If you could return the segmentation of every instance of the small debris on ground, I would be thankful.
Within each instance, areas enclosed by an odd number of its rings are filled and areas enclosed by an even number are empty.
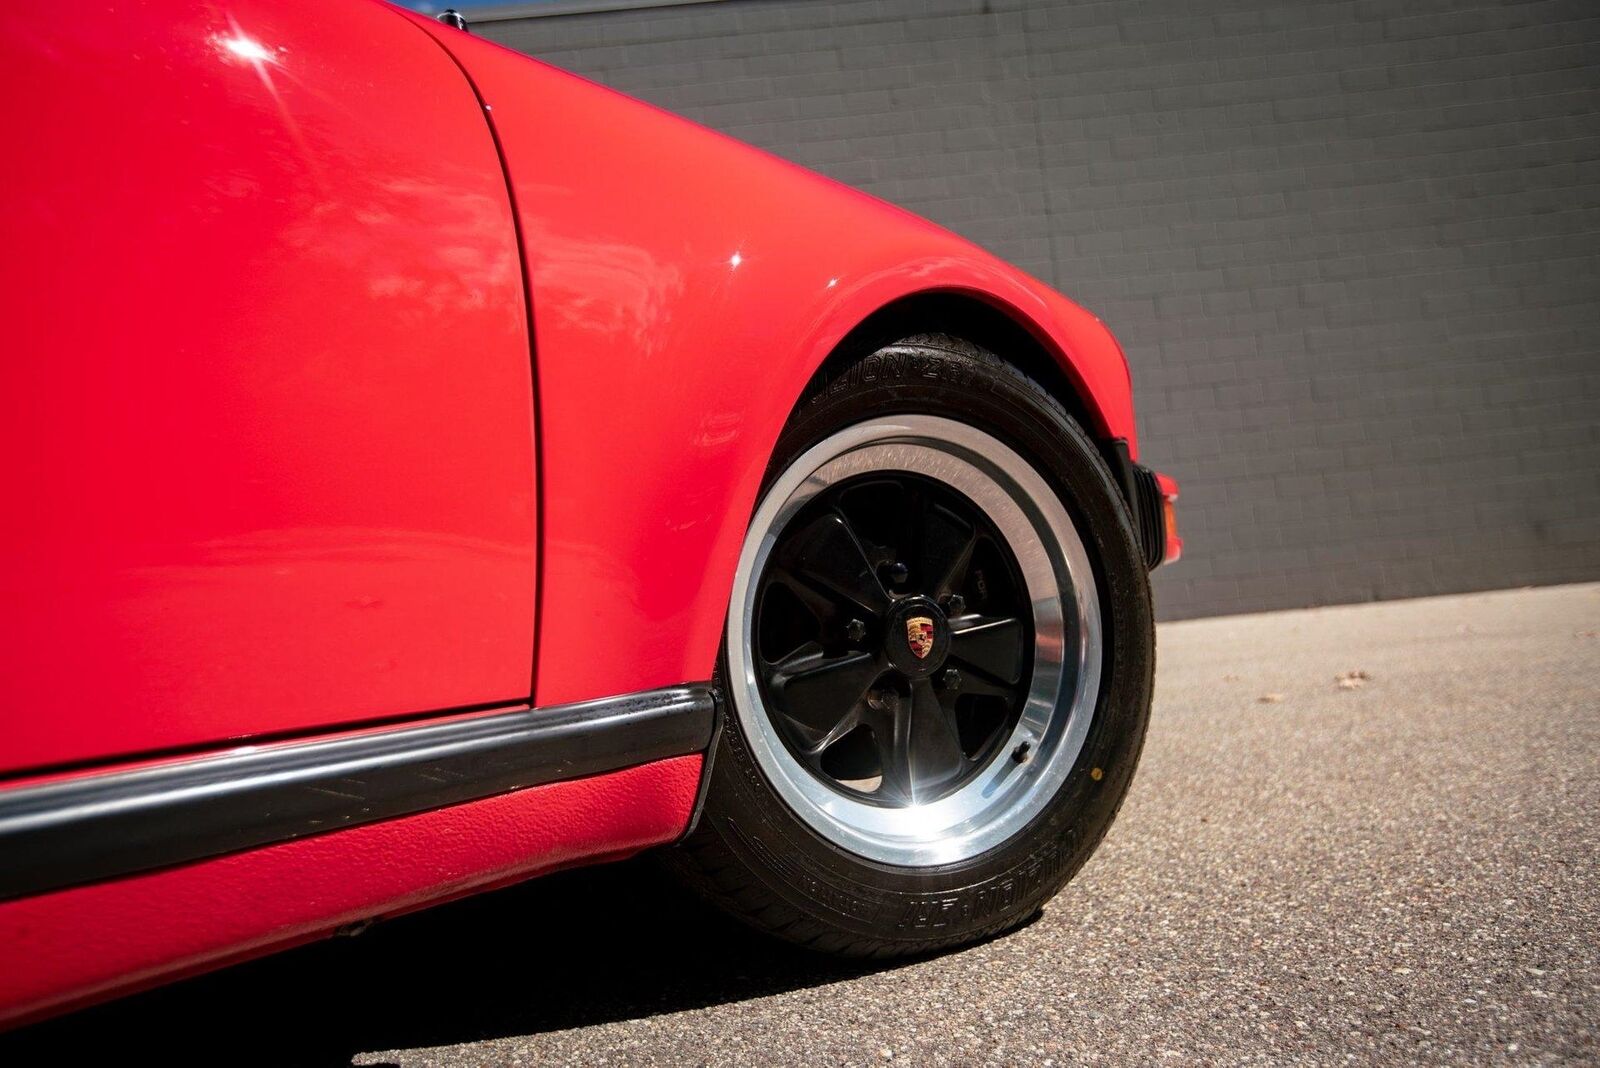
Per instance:
[[[1257,698],[1258,703],[1271,704],[1279,703],[1284,700],[1284,695],[1281,693],[1272,692],[1263,694]]]
[[[1336,686],[1342,690],[1350,690],[1362,687],[1370,678],[1369,674],[1363,670],[1358,669],[1345,672],[1336,677]]]

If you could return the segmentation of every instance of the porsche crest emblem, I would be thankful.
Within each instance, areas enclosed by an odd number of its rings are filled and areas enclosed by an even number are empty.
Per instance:
[[[925,659],[933,649],[935,630],[932,618],[925,616],[915,616],[906,619],[905,623],[908,644],[914,656],[918,659]]]

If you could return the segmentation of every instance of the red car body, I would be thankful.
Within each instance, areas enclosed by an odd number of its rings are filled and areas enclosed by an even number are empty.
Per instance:
[[[1093,436],[1137,458],[1127,364],[1095,317],[967,242],[895,208],[576,77],[384,4],[241,0],[227,5],[138,3],[46,16],[25,7],[0,11],[0,79],[12,101],[0,245],[6,329],[3,497],[4,731],[0,738],[0,871],[0,1019],[16,1022],[559,866],[626,855],[681,836],[696,804],[708,719],[677,740],[591,764],[568,762],[538,779],[491,778],[415,808],[354,805],[269,836],[222,838],[187,852],[87,862],[38,846],[43,801],[95,788],[274,758],[321,745],[371,746],[421,728],[492,732],[581,702],[700,685],[712,677],[741,539],[776,438],[807,380],[853,329],[908,302],[1013,335],[1054,372]]]

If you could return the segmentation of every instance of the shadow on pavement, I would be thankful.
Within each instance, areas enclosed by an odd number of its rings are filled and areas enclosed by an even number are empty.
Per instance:
[[[146,1051],[162,1062],[347,1064],[355,1052],[456,1043],[566,1029],[731,1002],[858,976],[893,965],[827,958],[759,936],[694,900],[646,858],[621,864],[560,874],[379,924],[360,937],[318,943],[70,1015],[0,1038],[0,1063],[81,1062],[91,1057],[121,1060]]]

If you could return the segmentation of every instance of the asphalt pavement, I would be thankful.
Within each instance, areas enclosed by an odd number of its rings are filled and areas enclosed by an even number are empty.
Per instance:
[[[688,899],[647,860],[569,873],[380,925],[361,937],[319,944],[60,1019],[0,1041],[2,1062],[151,1055],[159,1062],[404,1065],[554,1064],[1405,1063],[1600,1063],[1600,584],[1192,621],[1162,626],[1155,712],[1143,764],[1115,828],[1081,874],[1027,928],[968,950],[886,968],[815,957],[748,933]]]

